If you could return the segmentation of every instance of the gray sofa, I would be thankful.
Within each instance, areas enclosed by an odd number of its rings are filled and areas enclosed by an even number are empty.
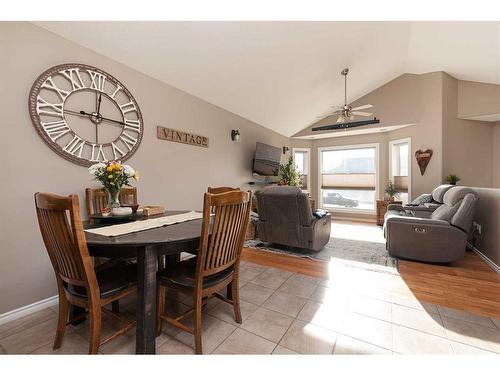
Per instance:
[[[448,190],[455,186],[455,185],[444,184],[437,187],[429,194],[423,194],[418,198],[428,198],[425,202],[418,205],[410,205],[392,204],[388,205],[387,214],[405,216],[413,216],[425,218],[429,218],[435,210],[443,204],[444,200],[444,196]]]
[[[471,231],[473,217],[478,195],[471,189],[466,187],[452,187],[447,190],[443,198],[443,204],[437,208],[427,217],[421,217],[410,215],[402,215],[400,211],[392,210],[386,214],[384,226],[384,234],[386,238],[386,247],[390,255],[400,258],[435,263],[447,263],[462,259],[465,253],[467,240]]]
[[[328,242],[330,238],[331,220],[331,214],[322,210],[318,210],[312,212],[308,196],[297,187],[283,186],[274,186],[266,188],[263,192],[257,194],[257,205],[259,217],[257,228],[258,237],[262,241],[317,251],[321,250]]]

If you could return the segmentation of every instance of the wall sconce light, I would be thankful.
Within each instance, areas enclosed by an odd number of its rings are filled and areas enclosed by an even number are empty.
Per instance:
[[[232,141],[237,142],[240,140],[240,135],[239,130],[235,129],[234,128],[231,132],[231,137]]]
[[[283,154],[285,154],[289,151],[289,147],[285,146],[283,146],[282,151],[283,149]]]

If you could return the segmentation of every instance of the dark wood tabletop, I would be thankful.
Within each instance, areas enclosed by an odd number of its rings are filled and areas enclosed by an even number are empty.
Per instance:
[[[185,222],[146,230],[118,236],[111,237],[85,232],[87,245],[106,246],[117,246],[121,247],[128,246],[139,246],[147,244],[160,244],[171,243],[181,241],[190,240],[194,237],[199,238],[201,231],[201,227],[202,219]],[[142,216],[138,216],[137,220],[145,220],[185,213],[190,211],[167,211],[162,215],[157,215],[150,217]],[[87,221],[83,223],[85,229],[96,228],[112,225],[119,225],[119,223],[100,223]]]
[[[185,251],[195,253],[198,249],[201,230],[202,219],[189,221],[113,237],[109,237],[85,232],[88,247],[90,255],[109,258],[133,257],[137,258],[137,315],[136,338],[136,354],[155,354],[156,326],[156,275],[158,268],[158,255],[175,255]],[[114,224],[96,223],[88,220],[84,225],[84,229],[97,228]],[[157,215],[149,218],[154,218],[185,213],[190,211],[168,211],[163,215]],[[147,220],[149,217],[141,217],[137,220]]]

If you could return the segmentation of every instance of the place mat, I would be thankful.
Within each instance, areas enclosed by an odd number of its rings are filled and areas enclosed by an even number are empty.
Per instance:
[[[113,225],[92,229],[85,229],[86,232],[104,236],[111,237],[137,232],[160,227],[203,218],[203,213],[192,211],[187,213],[165,216],[157,218],[145,220],[141,220],[127,223]]]

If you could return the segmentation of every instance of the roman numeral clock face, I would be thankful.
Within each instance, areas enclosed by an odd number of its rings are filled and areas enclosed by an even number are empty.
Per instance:
[[[112,76],[101,70],[87,65],[77,64],[65,64],[53,67],[40,75],[33,85],[29,97],[29,110],[32,121],[41,138],[59,155],[77,164],[87,166],[101,161],[116,160],[126,160],[135,152],[141,142],[143,131],[143,120],[138,104],[125,86]]]

